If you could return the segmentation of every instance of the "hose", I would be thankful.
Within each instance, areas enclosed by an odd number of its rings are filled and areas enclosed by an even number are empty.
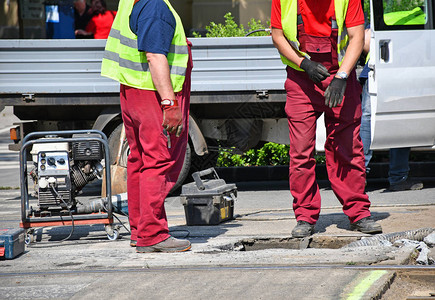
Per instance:
[[[254,33],[259,32],[271,32],[271,29],[270,28],[266,28],[264,29],[259,29],[251,31],[245,34],[245,38],[246,37]]]
[[[393,243],[398,240],[403,239],[422,241],[428,235],[435,231],[435,228],[424,228],[420,229],[414,230],[392,233],[384,234],[380,234],[353,242],[343,247],[344,248],[351,248],[365,246],[380,246],[385,245],[385,242]]]

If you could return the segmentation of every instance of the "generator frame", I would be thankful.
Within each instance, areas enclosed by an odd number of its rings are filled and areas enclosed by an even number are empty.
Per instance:
[[[115,240],[119,237],[118,229],[113,227],[113,217],[110,167],[110,151],[107,136],[102,132],[98,130],[67,130],[65,131],[48,131],[32,132],[24,137],[20,151],[20,174],[21,196],[21,219],[20,226],[26,230],[25,242],[28,244],[32,241],[32,235],[34,228],[50,226],[64,226],[81,225],[104,224],[106,233],[109,240]],[[110,199],[105,208],[105,212],[92,213],[86,214],[77,214],[62,216],[31,217],[30,211],[28,185],[27,162],[27,149],[35,144],[44,143],[87,142],[96,141],[103,145],[104,159],[105,159],[106,199]],[[97,134],[101,137],[89,136],[91,137],[76,137],[72,138],[72,134]]]

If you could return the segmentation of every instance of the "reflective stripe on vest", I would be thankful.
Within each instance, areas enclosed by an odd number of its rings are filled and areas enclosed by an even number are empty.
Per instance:
[[[297,12],[298,0],[281,0],[281,16],[283,32],[289,43],[303,56],[309,58],[309,55],[299,50],[300,43],[297,39]],[[337,48],[339,65],[341,65],[343,59],[348,45],[349,39],[347,34],[347,30],[344,23],[348,6],[349,0],[335,0],[334,4],[336,20],[336,24],[331,25],[338,27],[338,33]],[[284,64],[290,66],[295,69],[302,71],[300,67],[281,55],[281,59]]]
[[[157,90],[154,86],[145,52],[138,51],[137,42],[137,37],[131,30],[129,26],[129,17],[133,8],[134,0],[120,0],[118,11],[107,41],[102,64],[101,75],[107,77],[111,78],[125,85],[141,89],[150,90]],[[181,21],[178,15],[167,0],[163,0],[167,5],[173,14],[176,21],[176,27],[167,58],[169,64],[171,81],[174,92],[178,92],[182,90],[188,61],[189,57],[186,39]]]

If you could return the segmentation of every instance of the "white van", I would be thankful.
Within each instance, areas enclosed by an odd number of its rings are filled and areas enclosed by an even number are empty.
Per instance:
[[[435,11],[435,0],[371,0],[371,26],[372,32],[370,48],[371,50],[369,64],[371,70],[369,74],[369,91],[371,99],[372,117],[371,124],[372,140],[371,149],[377,149],[403,147],[412,147],[429,146],[435,149],[435,31],[434,23]],[[390,19],[392,14],[396,15],[395,20]],[[402,16],[398,20],[397,15]]]

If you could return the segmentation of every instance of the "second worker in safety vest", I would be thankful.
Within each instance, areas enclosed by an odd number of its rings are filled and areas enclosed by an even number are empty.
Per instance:
[[[273,42],[280,53],[282,61],[287,67],[287,77],[285,84],[287,99],[285,110],[288,118],[290,141],[290,170],[289,174],[290,190],[293,197],[293,208],[298,223],[292,232],[293,237],[305,237],[314,233],[314,227],[319,217],[321,206],[319,188],[316,182],[315,173],[316,162],[314,157],[316,126],[317,119],[324,113],[326,132],[325,154],[327,170],[332,189],[343,207],[343,211],[349,217],[351,229],[371,234],[382,232],[381,226],[374,221],[369,210],[370,202],[365,192],[365,172],[363,146],[359,135],[361,120],[361,88],[356,78],[355,65],[362,51],[364,40],[364,17],[360,0],[273,0],[271,20]]]

